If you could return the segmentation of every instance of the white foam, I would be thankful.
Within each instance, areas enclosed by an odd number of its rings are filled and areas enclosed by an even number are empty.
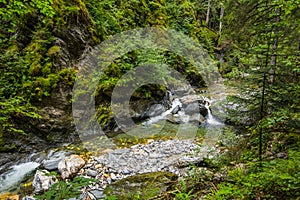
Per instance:
[[[4,192],[11,189],[13,187],[20,183],[26,175],[35,170],[40,164],[35,162],[26,162],[28,163],[24,163],[17,165],[12,166],[11,169],[6,172],[5,173],[0,175],[0,192]]]

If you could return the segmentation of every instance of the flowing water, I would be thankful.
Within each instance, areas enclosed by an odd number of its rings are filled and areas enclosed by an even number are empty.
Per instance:
[[[210,104],[211,104],[209,100],[208,99],[204,99],[206,100],[205,106],[208,112],[206,119],[207,120],[207,124],[213,126],[222,126],[225,125],[221,122],[215,117],[213,115],[210,108]]]
[[[10,191],[17,188],[14,187],[21,183],[24,178],[35,170],[40,164],[35,162],[27,162],[21,164],[12,166],[9,170],[4,173],[0,175],[0,193]]]
[[[177,106],[182,107],[182,104],[179,98],[175,98],[172,102],[172,104],[171,108],[159,115],[154,117],[152,117],[146,121],[142,123],[143,126],[147,126],[159,121],[165,119],[166,116],[170,114],[171,114],[171,113]]]

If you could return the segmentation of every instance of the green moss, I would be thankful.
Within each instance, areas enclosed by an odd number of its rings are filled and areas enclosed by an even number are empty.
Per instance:
[[[59,81],[63,82],[68,85],[72,86],[74,84],[76,76],[77,71],[74,69],[70,69],[66,68],[64,69],[63,69],[58,73],[59,77]]]
[[[172,190],[172,186],[177,182],[177,175],[167,172],[156,172],[152,173],[148,173],[132,176],[129,177],[116,182],[110,185],[105,189],[105,193],[112,196],[113,195],[117,197],[117,199],[122,199],[126,200],[135,199],[141,199],[145,200],[150,199],[157,199],[161,193],[170,190]]]
[[[58,46],[51,46],[53,47],[49,48],[47,53],[49,54],[47,55],[54,57],[52,56],[57,56],[60,52],[60,47]]]
[[[98,122],[102,125],[100,126],[105,126],[111,119],[113,115],[111,108],[109,105],[101,105],[103,106],[99,106],[97,110],[97,114],[96,112]]]

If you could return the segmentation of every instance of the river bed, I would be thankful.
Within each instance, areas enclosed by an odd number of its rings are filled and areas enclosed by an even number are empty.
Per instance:
[[[219,101],[226,99],[227,93],[233,93],[233,90],[222,90],[221,91],[213,90],[215,91],[200,95],[206,102],[204,106],[208,110],[205,121],[201,125],[185,123],[189,121],[189,116],[180,111],[174,115],[181,117],[184,123],[178,124],[169,122],[166,118],[169,114],[173,112],[175,108],[182,105],[178,98],[174,98],[171,108],[157,116],[151,118],[142,123],[138,124],[135,128],[128,132],[121,134],[110,134],[115,137],[106,137],[103,141],[103,138],[94,139],[90,141],[83,142],[80,146],[87,149],[91,152],[96,152],[106,151],[102,144],[107,140],[116,145],[112,148],[124,148],[142,142],[146,142],[150,139],[157,140],[164,139],[162,140],[177,139],[195,139],[207,144],[213,146],[226,131],[226,125],[221,120],[214,116],[210,108],[213,105]],[[34,171],[39,167],[44,157],[45,159],[46,152],[44,151],[40,152],[40,156],[35,156],[31,155],[23,156],[23,161],[24,162],[9,166],[10,165],[1,166],[2,170],[2,174],[0,176],[0,193],[9,192],[7,191],[15,192],[18,190],[18,186],[33,175]]]

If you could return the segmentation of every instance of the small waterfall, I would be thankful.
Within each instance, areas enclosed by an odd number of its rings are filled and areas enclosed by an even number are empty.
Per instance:
[[[12,166],[8,171],[0,175],[0,193],[8,191],[19,185],[18,184],[25,178],[25,176],[29,174],[37,168],[40,164],[35,162],[26,162],[28,163],[24,163],[17,165]]]
[[[174,117],[175,117],[184,123],[189,123],[191,115],[192,114],[186,114],[185,110],[181,108],[183,107],[183,105],[182,101],[184,101],[183,98],[185,97],[180,97],[182,98],[171,98],[172,103],[171,108],[160,114],[156,116],[152,117],[146,121],[145,121],[141,124],[144,126],[148,126],[161,120],[167,119],[169,115],[172,115]],[[215,117],[213,115],[210,108],[211,102],[208,98],[204,97],[202,97],[205,101],[205,105],[204,105],[208,112],[208,113],[206,117],[206,121],[209,126],[220,126],[225,125],[221,122]],[[178,106],[179,108],[174,114],[173,112],[175,108],[175,111]],[[174,95],[172,95],[170,92],[169,97],[169,98]],[[190,98],[192,98],[189,96],[184,96]]]
[[[159,115],[154,117],[152,117],[148,120],[142,123],[142,125],[147,126],[154,123],[159,121],[163,119],[165,119],[166,116],[170,114],[171,114],[171,113],[177,106],[182,107],[182,104],[179,98],[175,98],[172,102],[172,104],[171,108]]]
[[[210,125],[214,125],[216,126],[225,125],[222,123],[212,115],[212,113],[210,109],[210,103],[206,98],[206,101],[205,106],[208,112],[207,117],[207,123]]]

